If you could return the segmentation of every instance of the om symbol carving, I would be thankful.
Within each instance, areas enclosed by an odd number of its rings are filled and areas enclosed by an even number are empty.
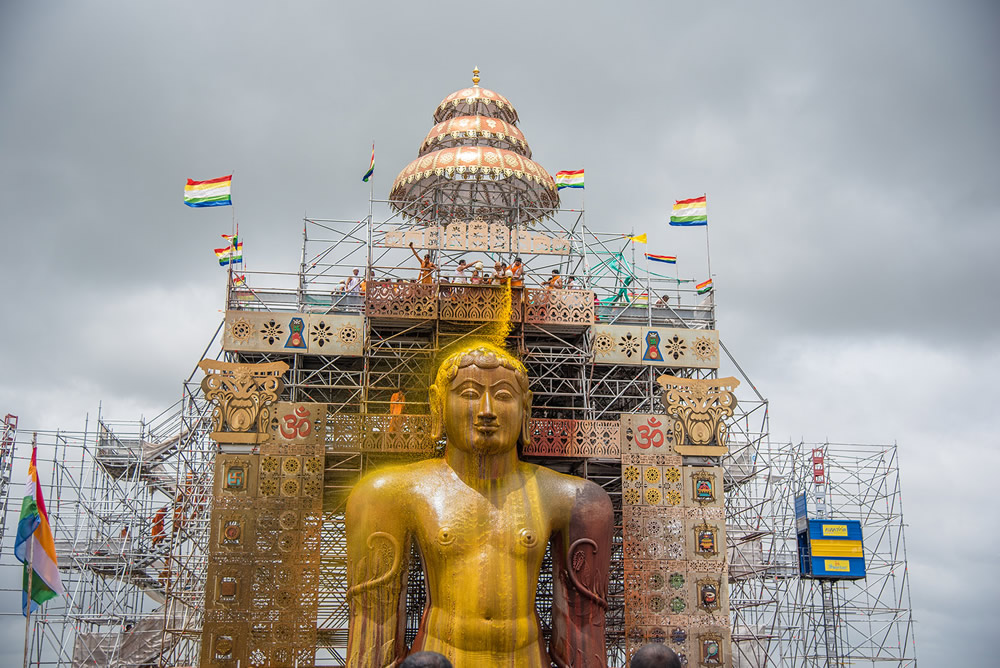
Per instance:
[[[289,440],[307,437],[311,433],[312,427],[309,410],[304,407],[300,406],[295,409],[293,413],[280,417],[281,422],[279,431],[282,437]]]
[[[641,449],[658,448],[664,444],[664,432],[659,428],[663,425],[656,417],[650,416],[647,420],[647,424],[641,425],[636,430],[637,434],[635,438],[636,443]]]

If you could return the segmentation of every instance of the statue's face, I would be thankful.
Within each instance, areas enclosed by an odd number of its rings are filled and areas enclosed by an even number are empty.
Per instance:
[[[524,398],[514,371],[500,366],[493,369],[482,369],[473,364],[459,370],[450,385],[445,398],[444,415],[444,425],[450,447],[456,447],[465,451],[486,454],[496,454],[516,447],[524,415]]]

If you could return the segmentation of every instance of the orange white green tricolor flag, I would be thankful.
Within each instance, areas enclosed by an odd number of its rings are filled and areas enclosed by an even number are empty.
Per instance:
[[[53,538],[43,498],[36,465],[36,448],[33,447],[14,549],[15,557],[24,563],[22,606],[22,613],[27,616],[30,604],[31,611],[36,610],[40,604],[63,593]],[[31,581],[29,590],[29,571]]]
[[[222,177],[205,181],[195,181],[188,178],[184,191],[184,203],[190,207],[201,207],[232,206],[231,193],[232,175]]]

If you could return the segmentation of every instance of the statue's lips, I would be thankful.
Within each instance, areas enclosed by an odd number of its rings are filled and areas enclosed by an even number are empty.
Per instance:
[[[474,426],[475,431],[485,435],[489,435],[495,432],[499,429],[499,425],[491,424],[480,424],[476,423]]]

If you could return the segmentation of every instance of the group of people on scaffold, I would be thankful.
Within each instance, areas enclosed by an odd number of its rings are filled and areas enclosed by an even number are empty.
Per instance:
[[[487,271],[482,260],[467,262],[464,258],[459,260],[451,276],[441,275],[439,266],[433,262],[430,252],[421,257],[411,242],[410,249],[419,263],[418,276],[408,281],[401,278],[394,279],[394,283],[445,284],[482,285],[502,285],[509,281],[511,289],[523,289],[525,282],[525,266],[520,256],[515,257],[514,261],[509,265],[498,259],[494,264],[492,271]],[[354,268],[351,276],[341,281],[334,292],[363,295],[366,288],[366,279],[358,268]],[[558,269],[553,269],[549,277],[539,283],[545,290],[556,289],[571,290],[577,288],[575,276],[563,277]],[[386,277],[385,281],[392,280]]]

